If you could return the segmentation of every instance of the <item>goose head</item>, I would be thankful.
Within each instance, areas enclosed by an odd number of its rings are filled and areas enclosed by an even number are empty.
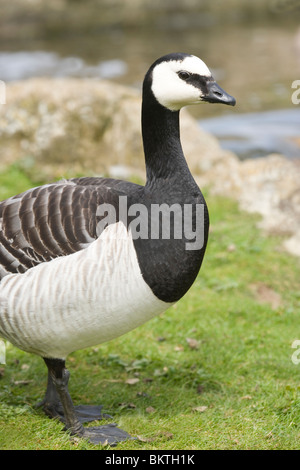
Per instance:
[[[215,81],[209,69],[201,59],[195,56],[181,53],[177,53],[164,56],[157,60],[150,68],[146,77],[146,82],[150,83],[151,90],[157,102],[166,108],[172,111],[179,111],[183,106],[198,104],[202,102],[219,103],[234,106],[236,102],[234,98],[223,90]]]

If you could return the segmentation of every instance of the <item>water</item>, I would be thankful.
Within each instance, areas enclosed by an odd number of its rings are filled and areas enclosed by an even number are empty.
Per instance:
[[[199,125],[205,130],[216,136],[224,149],[230,150],[237,154],[241,159],[261,157],[273,153],[280,153],[290,158],[300,158],[300,108],[295,107],[292,109],[276,110],[272,111],[255,113],[235,114],[229,115],[203,120],[199,120]]]
[[[41,51],[21,51],[17,52],[12,52],[0,53],[0,74],[1,80],[7,82],[25,79],[33,77],[94,77],[106,79],[112,79],[124,75],[127,70],[127,66],[125,62],[119,59],[114,59],[100,62],[94,65],[88,65],[81,57],[60,57],[57,53]]]

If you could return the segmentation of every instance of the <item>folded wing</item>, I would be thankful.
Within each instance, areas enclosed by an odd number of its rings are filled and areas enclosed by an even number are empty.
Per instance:
[[[120,190],[124,189],[117,180],[96,178],[80,178],[47,185],[31,189],[21,194],[0,202],[0,280],[9,273],[22,273],[34,266],[60,256],[66,256],[85,248],[99,236],[97,232],[97,208],[103,202],[117,205]],[[126,183],[127,189],[131,189],[131,183]]]

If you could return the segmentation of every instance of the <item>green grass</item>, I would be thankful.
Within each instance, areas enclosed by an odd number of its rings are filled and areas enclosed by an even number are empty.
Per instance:
[[[210,208],[211,224],[210,239],[204,263],[198,279],[185,297],[167,312],[128,334],[101,346],[74,353],[69,357],[68,366],[71,373],[70,391],[75,403],[87,403],[103,404],[106,412],[112,415],[121,428],[142,439],[120,443],[116,449],[298,449],[300,434],[299,365],[293,364],[291,357],[294,351],[291,347],[293,341],[300,338],[299,324],[300,294],[299,287],[300,261],[281,251],[281,238],[263,236],[256,227],[257,217],[239,211],[235,202],[207,194],[206,198]],[[62,425],[44,416],[41,410],[33,406],[42,398],[46,384],[46,369],[41,359],[7,345],[7,365],[2,367],[0,382],[0,449],[95,449],[100,448],[78,439],[72,439],[62,431]],[[1,196],[6,197],[30,186],[30,180],[15,166],[0,177]],[[256,293],[263,292],[278,294],[280,300],[274,308]],[[194,349],[189,346],[187,338],[197,339],[198,348]],[[140,379],[134,386],[125,382],[130,378]]]

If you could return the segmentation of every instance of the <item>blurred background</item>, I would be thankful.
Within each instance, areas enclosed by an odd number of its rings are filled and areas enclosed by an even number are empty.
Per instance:
[[[98,401],[99,381],[103,382],[104,404],[117,419],[121,412],[124,425],[145,437],[142,442],[131,441],[136,448],[195,449],[299,449],[299,370],[292,361],[292,343],[299,335],[300,288],[300,105],[292,103],[292,83],[300,79],[300,0],[0,0],[0,79],[7,84],[6,105],[0,105],[0,201],[37,185],[75,176],[103,175],[143,182],[145,173],[140,127],[141,84],[147,69],[155,59],[169,52],[187,52],[198,56],[206,62],[220,85],[238,101],[235,107],[207,104],[191,107],[181,113],[181,133],[184,152],[194,177],[206,196],[210,212],[211,232],[204,268],[189,295],[168,314],[136,330],[129,341],[127,336],[89,352],[77,353],[70,359],[80,376],[73,385],[78,398],[84,395],[87,380],[92,380],[88,399]],[[8,368],[0,370],[1,387],[0,398],[0,438],[2,449],[80,449],[80,443],[61,440],[61,428],[43,422],[30,407],[43,395],[39,363],[10,349]],[[132,388],[127,378],[139,376],[140,383]],[[286,255],[286,251],[299,256],[296,260]],[[253,218],[248,212],[259,213]]]
[[[222,87],[237,98],[237,107],[233,109],[217,106],[211,106],[190,108],[190,112],[199,120],[202,127],[218,136],[222,146],[235,152],[241,159],[262,156],[276,151],[292,158],[300,156],[299,130],[300,120],[300,107],[292,103],[292,82],[300,78],[300,0],[184,0],[59,0],[15,0],[11,2],[0,0],[1,9],[0,26],[0,79],[7,82],[37,77],[92,77],[108,79],[140,89],[143,77],[148,67],[157,57],[170,52],[188,52],[201,57],[207,64]]]

